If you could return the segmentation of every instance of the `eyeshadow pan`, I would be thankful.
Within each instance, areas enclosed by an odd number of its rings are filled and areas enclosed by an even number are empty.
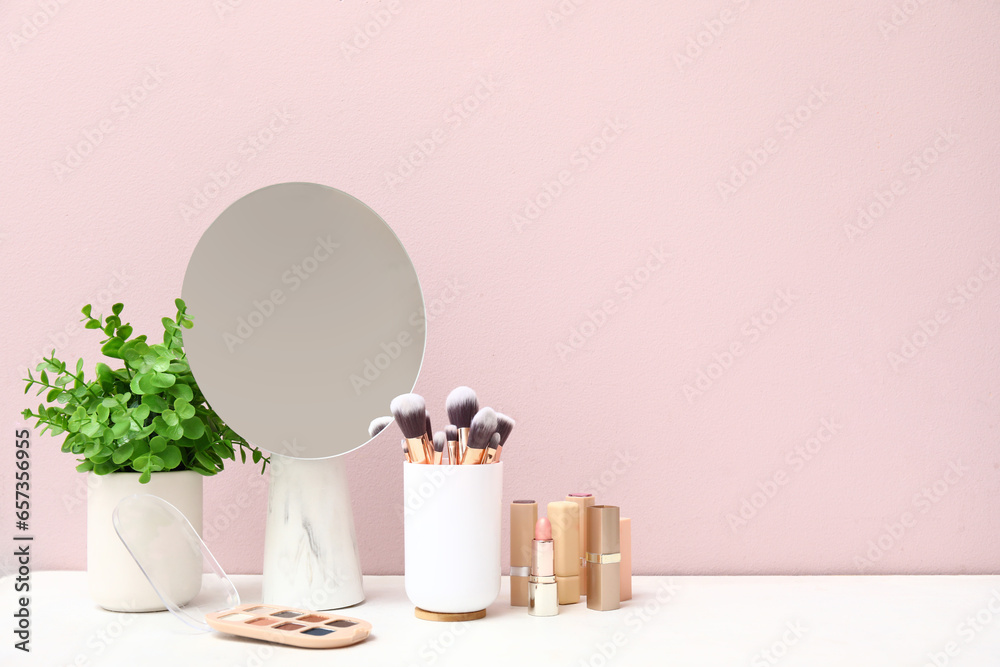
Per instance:
[[[303,634],[311,635],[316,636],[323,636],[334,632],[334,630],[319,627],[315,627],[307,630],[302,633]]]
[[[278,622],[279,620],[268,617],[262,617],[251,621],[247,621],[247,624],[258,626],[266,626],[271,625]]]
[[[326,624],[326,625],[341,628],[345,628],[350,627],[357,624],[355,622],[342,619],[338,619]]]
[[[288,622],[290,623],[284,623],[280,625],[275,626],[274,630],[275,629],[286,631],[291,631],[301,629],[307,626],[295,623]]]
[[[294,618],[301,615],[301,612],[287,610],[277,613],[271,614],[271,616],[281,618]]]
[[[237,612],[220,617],[221,621],[222,620],[233,622],[245,621],[245,620],[253,618],[252,614]]]
[[[330,619],[326,616],[316,615],[314,614],[301,617],[297,619],[299,622],[310,623],[316,623],[326,621]]]
[[[275,610],[275,607],[261,606],[257,606],[249,608],[243,610],[248,613],[264,614],[269,613]]]

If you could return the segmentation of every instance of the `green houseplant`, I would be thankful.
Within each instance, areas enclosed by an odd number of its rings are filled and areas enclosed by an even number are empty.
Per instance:
[[[244,463],[249,449],[253,461],[265,469],[269,459],[228,427],[209,405],[193,377],[183,349],[182,329],[193,326],[182,299],[175,299],[176,317],[163,317],[163,343],[149,344],[146,335],[133,336],[133,327],[120,319],[124,304],[112,305],[112,314],[102,320],[91,315],[91,304],[82,307],[86,329],[101,329],[106,336],[100,349],[104,356],[122,362],[116,370],[104,363],[97,363],[93,380],[84,378],[82,358],[72,368],[52,353],[36,366],[37,377],[29,370],[24,393],[37,386],[37,395],[45,394],[45,402],[22,412],[24,419],[36,419],[35,426],[53,436],[65,434],[61,451],[81,455],[77,469],[103,475],[119,471],[140,472],[139,483],[149,483],[152,473],[161,471],[190,470],[209,477],[223,470],[225,459],[235,460],[237,446]]]
[[[203,512],[203,477],[223,471],[225,459],[235,460],[237,446],[244,463],[248,452],[263,472],[270,460],[228,427],[214,411],[194,380],[183,347],[182,330],[193,325],[183,300],[176,299],[176,318],[163,317],[163,343],[149,343],[145,335],[133,336],[133,327],[121,321],[122,303],[112,305],[112,314],[106,318],[94,317],[89,304],[82,308],[86,328],[102,330],[101,352],[117,366],[97,362],[92,379],[85,378],[82,358],[72,367],[51,353],[25,379],[25,394],[33,388],[45,397],[36,410],[25,409],[22,416],[53,436],[63,436],[62,451],[80,456],[77,469],[87,473],[87,554],[89,595],[103,608],[115,611],[152,611],[166,608],[117,536],[112,520],[120,501],[131,494],[153,494],[174,505],[200,532]],[[181,545],[165,543],[160,546],[170,567],[168,575],[170,590],[198,592],[201,579],[201,562],[195,562]]]

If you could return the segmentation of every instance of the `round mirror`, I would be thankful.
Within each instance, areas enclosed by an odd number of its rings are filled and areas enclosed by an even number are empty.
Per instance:
[[[327,186],[305,183],[286,183],[258,189],[233,203],[205,231],[190,260],[181,291],[195,326],[184,332],[184,345],[194,376],[210,404],[237,433],[265,451],[296,458],[313,459],[340,455],[367,443],[369,421],[387,413],[391,399],[414,388],[423,357],[425,337],[422,294],[413,264],[393,231],[374,211],[352,196]]]

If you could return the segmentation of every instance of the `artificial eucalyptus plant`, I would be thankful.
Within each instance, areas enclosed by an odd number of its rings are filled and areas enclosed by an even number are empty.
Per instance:
[[[208,477],[224,470],[224,459],[235,460],[238,445],[242,462],[246,462],[248,449],[263,473],[270,459],[227,426],[209,405],[193,377],[183,348],[182,329],[193,327],[183,299],[176,299],[176,318],[163,317],[163,344],[148,344],[146,334],[132,337],[133,327],[121,321],[122,303],[112,305],[112,314],[102,320],[91,315],[91,304],[82,307],[86,329],[101,329],[107,338],[102,341],[101,353],[124,364],[115,370],[105,363],[97,363],[93,380],[84,378],[82,358],[77,361],[74,370],[52,353],[37,365],[38,378],[28,369],[25,394],[35,385],[50,406],[40,403],[36,412],[26,408],[21,414],[54,437],[66,433],[61,450],[83,456],[77,469],[103,475],[118,471],[140,472],[139,482],[147,483],[155,471],[192,470]]]

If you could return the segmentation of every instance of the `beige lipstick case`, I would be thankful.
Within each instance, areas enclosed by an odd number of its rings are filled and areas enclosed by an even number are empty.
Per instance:
[[[558,501],[547,504],[547,516],[551,524],[554,544],[554,567],[558,593],[559,604],[574,604],[580,601],[579,565],[580,561],[579,540],[579,507],[575,502]]]
[[[586,582],[586,563],[584,556],[586,549],[586,508],[595,504],[595,497],[591,494],[568,494],[564,500],[576,503],[579,508],[579,554],[580,558],[579,571],[579,579],[580,595],[587,595]]]
[[[528,583],[530,568],[534,527],[537,520],[537,502],[530,500],[515,500],[510,506],[510,600],[511,606],[527,607],[529,602]]]

